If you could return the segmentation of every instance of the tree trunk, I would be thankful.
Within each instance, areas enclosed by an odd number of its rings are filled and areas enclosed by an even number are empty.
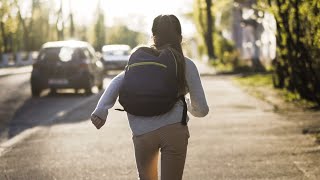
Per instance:
[[[73,15],[71,12],[70,17],[70,37],[74,37],[75,35],[75,29],[73,17]]]
[[[60,2],[60,6],[59,10],[57,14],[57,19],[56,24],[57,36],[58,40],[63,40],[64,38],[64,25],[62,12],[63,6],[63,1],[61,0]]]
[[[210,0],[206,0],[206,7],[207,23],[207,27],[206,36],[205,40],[207,48],[209,58],[212,59],[214,59],[215,58],[213,42],[213,33],[214,29],[213,26],[214,26],[212,14],[211,7],[212,9],[212,1]]]
[[[6,35],[4,24],[4,22],[0,22],[0,26],[1,34],[3,42],[4,49],[4,53],[7,53],[9,51],[8,44],[8,37]],[[1,47],[0,49],[1,51]]]
[[[15,1],[15,4],[18,9],[18,15],[21,25],[22,23],[23,33],[23,40],[24,48],[26,51],[30,51],[31,47],[30,42],[30,31],[32,31],[32,27],[31,27],[33,19],[31,18],[29,26],[28,26],[26,22],[22,17],[21,13],[21,9],[17,1]],[[33,11],[32,9],[32,13],[33,15]],[[33,8],[33,5],[32,6]]]
[[[276,36],[276,41],[278,48],[280,52],[278,52],[277,51],[276,57],[272,62],[274,70],[273,75],[273,84],[275,88],[285,88],[285,80],[288,76],[288,64],[286,60],[285,62],[286,57],[281,52],[283,52],[285,48],[282,43],[282,37],[281,35],[282,31],[281,27],[279,23],[279,19],[276,17],[275,16],[276,20],[277,31]],[[269,5],[271,6],[271,2]]]

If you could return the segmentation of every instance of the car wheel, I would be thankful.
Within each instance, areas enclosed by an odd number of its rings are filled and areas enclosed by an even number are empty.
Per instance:
[[[91,87],[87,87],[89,88],[85,88],[85,94],[87,95],[91,95],[92,94],[92,90]]]
[[[41,89],[37,88],[33,86],[31,88],[31,92],[33,97],[39,97],[41,92]]]
[[[57,89],[55,88],[50,88],[50,94],[55,95],[57,94]]]
[[[98,86],[98,90],[102,90],[103,88],[103,80],[98,84],[97,88]]]
[[[88,78],[87,87],[85,87],[85,94],[87,95],[91,95],[92,93],[92,91],[93,81],[91,77]]]

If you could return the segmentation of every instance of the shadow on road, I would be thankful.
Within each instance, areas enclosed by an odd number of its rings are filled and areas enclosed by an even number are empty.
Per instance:
[[[46,95],[38,98],[30,98],[25,101],[14,114],[12,119],[9,123],[8,132],[8,139],[12,138],[25,130],[37,126],[45,124],[49,121],[52,121],[54,117],[56,117],[59,113],[63,112],[71,107],[92,96],[96,96],[98,94],[94,94],[89,96],[82,94],[62,93],[52,94],[50,93]]]
[[[16,136],[26,130],[38,126],[50,126],[55,124],[72,123],[76,123],[84,121],[89,119],[91,113],[94,109],[97,102],[103,91],[103,90],[99,92],[98,89],[93,89],[94,93],[90,95],[86,95],[83,91],[76,93],[72,90],[67,90],[57,91],[57,93],[53,93],[48,90],[42,93],[42,96],[34,98],[34,97],[27,98],[20,107],[18,107],[8,124],[6,128],[7,136],[6,134],[8,140]],[[66,114],[73,114],[68,112],[79,108],[83,109],[80,114],[77,114],[77,117],[73,117],[68,119],[69,120],[64,119]],[[116,75],[106,75],[106,81],[108,81]]]

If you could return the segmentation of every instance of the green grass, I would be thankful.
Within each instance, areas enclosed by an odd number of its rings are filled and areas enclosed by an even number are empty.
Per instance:
[[[247,73],[251,73],[255,71],[249,66],[245,64],[241,64],[235,65],[231,63],[221,63],[221,61],[219,59],[209,60],[211,66],[213,66],[216,70],[218,74],[232,74]]]
[[[249,92],[250,93],[258,98],[265,100],[267,95],[271,95],[281,99],[286,102],[295,104],[297,107],[306,108],[311,107],[317,105],[314,103],[306,100],[302,98],[299,94],[295,92],[291,92],[285,89],[274,89],[273,86],[272,78],[272,74],[255,74],[246,76],[240,77],[238,77],[234,78],[235,82],[241,86],[245,87]],[[273,91],[272,93],[269,91]]]
[[[221,61],[217,60],[211,60],[209,61],[212,66],[215,67],[216,71],[221,72],[232,72],[233,70],[233,68],[231,64],[224,64],[219,62]]]
[[[256,74],[254,75],[247,76],[241,77],[236,77],[235,80],[239,82],[242,85],[248,86],[255,87],[267,86],[272,87],[272,75],[270,74]]]

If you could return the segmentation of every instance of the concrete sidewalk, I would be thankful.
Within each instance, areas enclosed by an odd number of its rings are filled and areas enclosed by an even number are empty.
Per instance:
[[[0,68],[0,77],[16,74],[28,73],[32,71],[32,65],[26,65],[28,66],[12,67],[4,67]]]

